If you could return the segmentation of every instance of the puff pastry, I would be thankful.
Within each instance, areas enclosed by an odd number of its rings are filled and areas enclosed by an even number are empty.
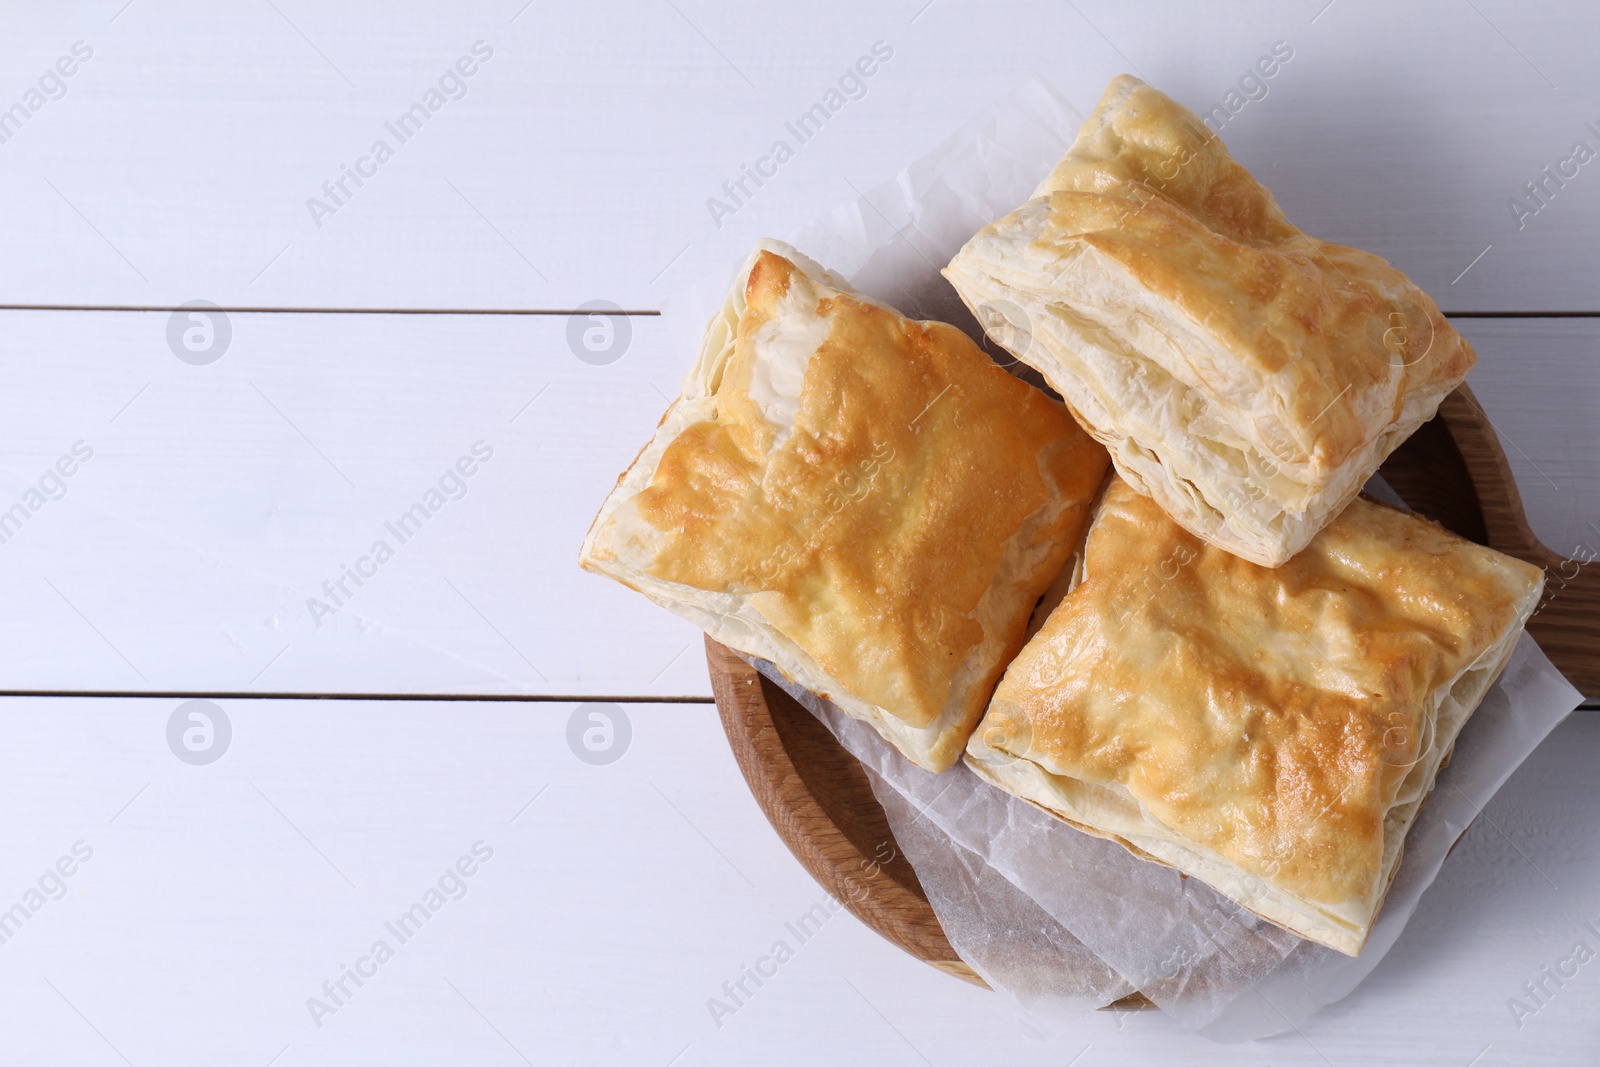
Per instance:
[[[1030,612],[1078,545],[1110,459],[1057,402],[1003,371],[965,335],[944,323],[911,321],[864,296],[785,245],[764,241],[740,272],[724,308],[707,329],[698,361],[649,442],[606,500],[582,547],[581,566],[620,581],[701,626],[716,640],[774,663],[785,675],[869,723],[914,762],[936,772],[956,762],[1005,665],[1021,646]]]
[[[1079,827],[1200,879],[1245,907],[1301,936],[1350,955],[1359,953],[1400,859],[1404,837],[1460,730],[1506,662],[1544,583],[1541,569],[1467,541],[1408,513],[1358,498],[1290,562],[1275,570],[1248,563],[1185,532],[1153,501],[1113,475],[1089,531],[1079,581],[1006,671],[987,714],[969,743],[967,762],[980,776]]]
[[[1044,375],[1089,432],[1109,448],[1119,474],[1198,536],[1252,562],[1276,567],[1302,548],[1348,503],[1391,451],[1432,415],[1473,365],[1475,356],[1425,293],[1378,256],[1312,238],[1289,224],[1273,199],[1193,114],[1136,78],[1116,78],[1068,153],[1026,205],[976,234],[943,271],[982,323],[1024,318],[993,338]]]

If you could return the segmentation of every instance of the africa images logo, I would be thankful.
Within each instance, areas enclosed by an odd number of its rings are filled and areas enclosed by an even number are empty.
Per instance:
[[[398,148],[413,139],[430,120],[450,102],[464,99],[470,91],[468,82],[495,54],[492,46],[481,39],[470,46],[470,55],[463,54],[437,78],[436,84],[427,88],[417,101],[383,127],[395,143],[381,137],[373,142],[367,154],[358,157],[353,164],[341,164],[339,175],[324,182],[321,189],[322,196],[307,197],[306,206],[313,224],[320,230],[325,218],[337,214],[367,182],[378,175],[379,168],[394,158]]]
[[[341,563],[338,576],[324,581],[321,590],[326,598],[308,597],[306,603],[309,616],[318,630],[350,602],[367,582],[377,577],[382,566],[395,557],[397,549],[416,537],[426,523],[453,501],[464,499],[470,490],[469,480],[494,456],[493,445],[480,439],[472,444],[469,454],[463,454],[422,494],[421,498],[383,525],[388,537],[379,537],[372,542],[366,554],[357,557],[353,565]]]
[[[493,846],[480,839],[450,865],[405,909],[383,924],[384,936],[377,937],[351,965],[340,964],[335,977],[325,980],[318,993],[305,999],[311,1022],[320,1030],[327,1019],[343,1009],[367,983],[378,976],[382,967],[395,957],[399,949],[414,939],[449,903],[462,900],[470,892],[470,882],[495,855]]]
[[[169,749],[182,761],[194,766],[204,766],[217,761],[225,754],[231,743],[232,731],[231,721],[223,709],[210,700],[196,699],[182,703],[170,714],[166,728],[166,736]]]
[[[66,79],[72,78],[94,55],[94,48],[82,39],[73,43],[69,54],[63,54],[37,78],[36,88],[28,88],[17,102],[0,111],[0,144],[7,143],[20,132],[26,123],[49,103],[64,98],[70,91]]]
[[[894,57],[894,48],[880,39],[872,45],[869,55],[862,55],[823,93],[821,98],[793,120],[784,122],[784,128],[789,137],[776,139],[766,153],[755,160],[754,164],[741,164],[739,176],[723,183],[720,196],[707,197],[706,207],[715,226],[720,229],[725,219],[734,214],[753,198],[752,183],[756,190],[778,175],[780,167],[795,157],[797,148],[812,140],[830,119],[852,101],[858,101],[867,95],[870,79]]]

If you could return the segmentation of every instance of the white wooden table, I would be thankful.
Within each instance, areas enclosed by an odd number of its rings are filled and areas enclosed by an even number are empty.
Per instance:
[[[733,1017],[714,1022],[706,1004],[822,896],[760,817],[720,736],[696,631],[574,565],[578,543],[602,495],[648,434],[690,359],[653,313],[667,295],[761,234],[781,235],[894,171],[1026,78],[1041,73],[1086,113],[1111,75],[1130,69],[1201,111],[1236,104],[1221,133],[1305,229],[1386,255],[1430,290],[1479,350],[1472,386],[1500,430],[1536,530],[1558,552],[1600,550],[1600,163],[1578,162],[1577,142],[1600,153],[1600,8],[1494,0],[1178,3],[837,2],[779,10],[707,0],[309,4],[303,0],[102,0],[0,8],[0,354],[9,385],[0,395],[0,826],[0,1064],[703,1063],[1594,1063],[1600,1055],[1600,964],[1587,964],[1520,1018],[1507,1005],[1585,942],[1600,952],[1600,717],[1580,712],[1534,755],[1473,826],[1392,955],[1355,994],[1291,1036],[1240,1049],[1212,1046],[1151,1017],[1100,1015],[1049,1026],[908,958],[840,912]],[[566,738],[578,700],[617,703],[633,727],[623,758],[606,766],[580,761]],[[224,757],[191,765],[168,748],[168,720],[187,698],[211,698],[232,724]],[[610,320],[629,339],[610,362],[583,361],[568,338],[591,300],[633,313]],[[833,88],[843,103],[803,144],[788,127]],[[1245,78],[1280,41],[1293,55],[1269,80]],[[403,940],[386,927],[421,901],[429,918]],[[203,299],[223,310],[195,320],[173,309]]]

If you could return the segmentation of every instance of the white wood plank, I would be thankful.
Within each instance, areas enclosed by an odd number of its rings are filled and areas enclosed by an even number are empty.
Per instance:
[[[165,744],[173,700],[5,699],[0,706],[5,735],[0,805],[9,845],[0,855],[0,908],[20,902],[77,842],[92,851],[0,945],[0,1020],[11,1062],[174,1064],[521,1063],[806,1064],[822,1062],[1083,1064],[1396,1063],[1439,1065],[1585,1062],[1600,1033],[1589,963],[1518,1028],[1506,1002],[1566,957],[1600,912],[1600,802],[1587,784],[1600,750],[1600,716],[1575,716],[1512,778],[1457,848],[1395,949],[1355,993],[1292,1035],[1241,1048],[1211,1045],[1154,1017],[1095,1013],[1067,1022],[1023,1018],[1004,1000],[915,962],[840,911],[803,945],[784,927],[825,897],[779,842],[745,789],[708,706],[627,706],[632,742],[618,762],[598,767],[577,760],[564,739],[571,706],[224,701],[234,738],[222,758],[204,767],[179,762]],[[386,928],[478,842],[494,851],[404,944]],[[706,1002],[782,938],[795,956],[719,1029]],[[394,955],[316,1026],[306,1002],[383,939]]]
[[[0,660],[0,688],[318,692],[511,692],[709,695],[698,631],[621,587],[578,570],[577,547],[602,498],[654,427],[686,363],[654,346],[659,319],[635,318],[633,347],[610,367],[585,364],[568,350],[566,317],[233,315],[231,348],[216,364],[193,367],[166,348],[166,314],[11,312],[0,315],[0,350],[13,378],[0,403],[0,512],[19,502],[78,440],[95,454],[0,547],[7,655]],[[471,478],[448,481],[440,509],[404,539],[388,526],[428,497],[477,443],[494,453]],[[376,574],[344,597],[324,589],[357,565]],[[380,540],[394,553],[386,563],[360,562]],[[336,612],[331,617],[308,605],[313,597]]]
[[[0,526],[0,690],[514,693],[709,696],[698,631],[631,591],[577,569],[577,549],[599,502],[651,433],[692,356],[670,340],[666,319],[635,316],[628,350],[610,366],[585,364],[568,348],[566,316],[231,314],[231,346],[215,364],[182,363],[166,346],[166,313],[0,312],[0,353],[11,379],[0,399],[0,517],[81,441],[95,452],[21,528]],[[1481,358],[1471,381],[1503,436],[1535,529],[1556,550],[1600,546],[1600,441],[1597,319],[1464,320]],[[481,441],[494,455],[404,543],[389,528]],[[346,578],[343,606],[325,591],[381,540],[395,553],[359,588]],[[336,611],[330,616],[307,605],[313,597]]]
[[[1042,72],[1086,112],[1112,74],[1132,68],[1200,111],[1219,105],[1278,40],[1295,54],[1224,126],[1224,137],[1308,230],[1389,256],[1453,310],[1596,310],[1591,279],[1600,263],[1600,179],[1585,165],[1520,230],[1507,202],[1581,140],[1600,150],[1600,70],[1590,61],[1600,10],[1574,1],[1528,9],[1500,0],[1393,5],[1374,0],[1305,3],[997,5],[970,0],[865,4],[831,0],[790,11],[713,1],[525,6],[522,0],[317,6],[298,0],[220,8],[194,0],[102,0],[0,11],[0,108],[20,99],[76,40],[94,49],[93,58],[0,149],[0,193],[11,208],[0,267],[3,303],[170,305],[202,297],[227,306],[565,308],[596,298],[652,309],[672,287],[759,234],[784,235],[860,188],[884,179],[1025,78]],[[384,129],[481,39],[495,56],[405,145]],[[806,144],[786,130],[880,40],[894,55]],[[385,138],[396,154],[318,228],[306,201]],[[784,139],[795,154],[718,230],[706,202]]]
[[[1478,351],[1480,361],[1469,381],[1496,428],[1534,529],[1547,546],[1572,558],[1593,559],[1600,550],[1600,429],[1595,428],[1600,405],[1600,318],[1573,319],[1458,320],[1456,324]]]

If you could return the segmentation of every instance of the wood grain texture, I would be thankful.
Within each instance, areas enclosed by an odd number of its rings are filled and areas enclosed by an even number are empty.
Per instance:
[[[896,846],[884,811],[874,798],[865,768],[839,745],[823,724],[729,649],[707,636],[705,646],[717,706],[735,758],[763,811],[792,853],[825,890],[869,926],[912,955],[965,980],[984,985],[951,947],[910,864]]]
[[[1567,559],[1543,545],[1533,533],[1526,518],[1518,489],[1489,418],[1468,387],[1463,386],[1447,399],[1439,414],[1477,491],[1485,543],[1546,569],[1545,597],[1527,627],[1551,660],[1586,697],[1600,696],[1600,570],[1595,567],[1592,554]]]
[[[898,860],[884,812],[872,794],[863,768],[810,713],[725,647],[706,638],[707,661],[722,722],[737,761],[760,806],[790,850],[823,886],[880,935],[926,962],[955,974],[960,965],[912,871],[889,866],[878,876],[871,856],[885,854],[885,841]],[[1600,694],[1600,570],[1563,559],[1534,538],[1523,514],[1520,497],[1493,428],[1469,389],[1463,385],[1442,404],[1438,416],[1394,452],[1380,473],[1413,509],[1470,539],[1544,567],[1551,587],[1528,627],[1552,662],[1589,696]],[[1114,1007],[1144,1006],[1149,1003],[1137,995]]]
[[[1600,317],[1544,318],[1456,318],[1453,323],[1475,348],[1480,360],[1468,379],[1475,398],[1492,423],[1514,477],[1528,522],[1540,543],[1562,555],[1600,554],[1600,426],[1593,417],[1600,403]]]

